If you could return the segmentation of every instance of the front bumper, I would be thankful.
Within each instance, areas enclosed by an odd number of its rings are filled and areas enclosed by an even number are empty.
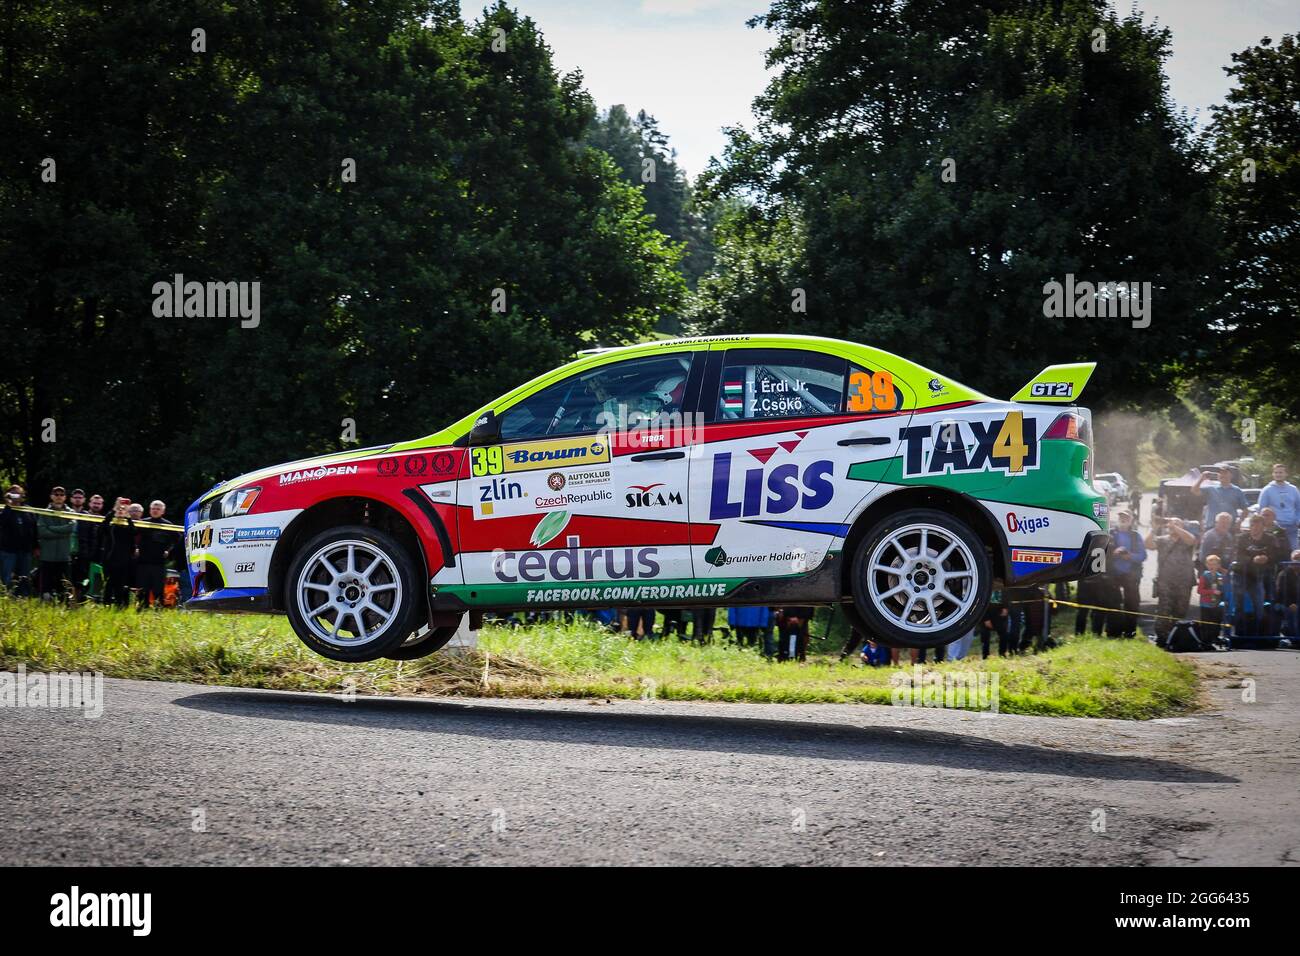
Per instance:
[[[273,611],[269,588],[223,588],[193,597],[183,605],[185,610],[233,613],[268,613]]]

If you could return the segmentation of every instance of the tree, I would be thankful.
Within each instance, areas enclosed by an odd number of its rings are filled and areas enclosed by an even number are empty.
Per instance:
[[[678,250],[652,227],[641,193],[623,183],[609,159],[581,142],[595,110],[577,75],[558,76],[536,25],[500,3],[467,25],[451,0],[382,0],[362,5],[320,0],[308,14],[272,1],[235,5],[199,0],[178,15],[174,4],[153,0],[106,9],[100,3],[64,2],[20,8],[9,32],[1,31],[10,163],[0,186],[0,307],[11,317],[11,349],[0,371],[3,433],[22,436],[0,467],[39,488],[56,480],[184,504],[217,480],[260,465],[339,448],[344,419],[354,421],[358,442],[418,437],[588,346],[638,340],[675,309],[685,287],[677,271]],[[179,273],[192,280],[260,282],[261,322],[251,329],[230,318],[159,318],[151,311],[153,283]],[[42,183],[38,162],[46,155],[59,159],[58,183]],[[39,424],[50,417],[58,423],[58,442],[41,443]],[[206,51],[193,50],[191,24],[207,30]]]
[[[676,164],[676,153],[655,117],[641,109],[633,118],[623,104],[616,104],[594,118],[588,128],[586,143],[610,155],[626,182],[642,191],[646,201],[646,211],[653,216],[654,226],[675,242],[685,244],[679,270],[691,288],[712,265],[711,225],[705,213],[699,209],[684,171]]]
[[[1220,284],[1223,294],[1215,313],[1220,334],[1215,348],[1207,354],[1200,370],[1220,384],[1220,399],[1242,418],[1242,437],[1256,440],[1258,454],[1300,463],[1300,395],[1290,386],[1300,357],[1300,343],[1292,330],[1300,308],[1300,44],[1296,35],[1288,35],[1275,45],[1269,37],[1235,55],[1226,71],[1235,81],[1225,105],[1212,108],[1214,118],[1209,131],[1214,144],[1218,192],[1218,215],[1227,250]]]
[[[767,56],[776,75],[754,105],[758,120],[753,134],[732,129],[724,156],[701,177],[705,198],[731,204],[717,227],[718,268],[701,282],[688,312],[700,330],[788,329],[840,336],[895,350],[994,394],[1009,394],[1050,361],[1101,360],[1090,391],[1094,405],[1161,384],[1171,356],[1186,355],[1205,341],[1200,297],[1215,257],[1209,181],[1188,121],[1173,110],[1161,72],[1170,34],[1143,24],[1138,14],[1119,19],[1099,0],[1008,0],[979,4],[942,0],[776,0],[769,13],[754,19],[780,37]],[[1151,282],[1153,299],[1151,328],[1137,329],[1124,319],[1046,317],[1045,284],[1069,276],[1094,282]],[[795,288],[806,292],[806,314],[790,310]]]

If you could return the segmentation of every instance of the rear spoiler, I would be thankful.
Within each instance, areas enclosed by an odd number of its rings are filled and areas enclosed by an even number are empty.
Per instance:
[[[1073,404],[1078,399],[1096,367],[1096,363],[1076,363],[1049,366],[1024,385],[1010,400],[1016,402]]]

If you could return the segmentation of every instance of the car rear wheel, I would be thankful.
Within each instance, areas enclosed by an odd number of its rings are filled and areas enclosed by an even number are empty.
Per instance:
[[[910,509],[882,519],[865,535],[856,552],[852,572],[854,606],[870,635],[878,635],[884,643],[897,647],[932,648],[949,644],[968,632],[986,611],[991,591],[991,564],[981,539],[965,522],[949,514],[931,509]]]
[[[400,647],[415,629],[414,618],[420,606],[417,575],[413,559],[393,537],[373,527],[347,526],[318,534],[298,551],[286,577],[286,608],[292,628],[306,646],[325,657],[346,662],[362,662],[377,659]]]
[[[425,627],[409,636],[407,640],[396,648],[386,653],[384,657],[391,660],[413,660],[428,656],[443,648],[454,636],[457,630],[457,625],[432,628]]]

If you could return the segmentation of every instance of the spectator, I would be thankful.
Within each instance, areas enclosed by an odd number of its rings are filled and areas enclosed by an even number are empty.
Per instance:
[[[68,577],[72,554],[76,540],[76,523],[73,519],[55,517],[51,515],[40,515],[36,520],[38,541],[40,549],[40,597],[57,597],[62,593],[63,583]],[[51,490],[48,510],[72,514],[72,509],[67,503],[67,492],[63,486],[56,486]]]
[[[1114,609],[1122,613],[1108,615],[1107,632],[1111,637],[1135,638],[1140,600],[1139,590],[1143,565],[1147,557],[1147,549],[1141,537],[1134,529],[1134,517],[1127,509],[1117,512],[1118,527],[1113,531],[1111,539],[1111,555],[1106,574],[1112,578]]]
[[[1217,639],[1220,633],[1224,611],[1224,598],[1226,575],[1222,568],[1222,560],[1218,554],[1209,554],[1205,561],[1206,568],[1198,575],[1197,589],[1199,601],[1199,623],[1198,632],[1202,644],[1208,647]]]
[[[649,607],[635,607],[627,609],[627,628],[629,635],[636,639],[649,640],[654,638],[654,632],[656,621],[656,611]],[[638,627],[641,632],[638,638]]]
[[[1271,579],[1282,556],[1279,552],[1277,536],[1269,534],[1267,519],[1262,515],[1256,514],[1249,519],[1248,530],[1239,537],[1237,543],[1237,556],[1248,583],[1260,580]]]
[[[1266,508],[1271,508],[1275,511],[1277,525],[1288,538],[1288,552],[1300,547],[1297,533],[1300,528],[1300,489],[1288,482],[1288,471],[1285,465],[1279,463],[1272,466],[1272,480],[1261,492],[1259,502],[1261,512]]]
[[[79,602],[84,599],[85,586],[89,573],[90,553],[92,549],[93,534],[88,536],[87,532],[93,532],[96,528],[96,524],[89,521],[74,521],[76,533],[74,538],[69,570],[69,578],[73,586],[75,600]],[[68,499],[72,512],[76,514],[86,514],[86,496],[83,489],[74,488]]]
[[[1283,617],[1282,633],[1292,639],[1293,647],[1296,639],[1300,637],[1300,548],[1290,554],[1290,561],[1281,565],[1275,586],[1276,606],[1281,609]]]
[[[5,494],[4,508],[0,510],[0,585],[20,596],[29,595],[32,552],[36,545],[36,524],[31,514],[17,509],[23,506],[25,499],[24,489],[20,485],[12,484]]]
[[[1208,528],[1213,517],[1225,511],[1232,515],[1235,522],[1239,513],[1248,511],[1248,504],[1243,490],[1232,482],[1232,475],[1229,469],[1223,468],[1215,475],[1212,470],[1206,470],[1201,472],[1191,490],[1193,494],[1204,499],[1202,518],[1202,526]],[[1219,485],[1202,487],[1212,476],[1217,478]]]
[[[801,662],[805,661],[809,636],[809,627],[813,612],[812,607],[791,607],[779,609],[776,616],[779,635],[777,654],[777,660],[782,661],[796,659]]]
[[[1278,536],[1268,533],[1268,522],[1264,516],[1257,514],[1249,518],[1248,529],[1238,539],[1236,549],[1238,566],[1242,575],[1242,586],[1248,594],[1248,600],[1240,602],[1244,619],[1242,631],[1253,636],[1272,632],[1269,610],[1273,599],[1279,565],[1285,555],[1279,553]]]
[[[149,607],[151,598],[156,607],[161,608],[163,603],[167,562],[177,550],[181,542],[177,532],[157,527],[157,525],[171,523],[166,515],[166,504],[159,499],[150,503],[149,521],[141,524],[138,539],[136,582],[138,589],[138,611]]]
[[[1215,517],[1213,526],[1203,536],[1199,552],[1201,566],[1206,567],[1209,554],[1219,555],[1223,567],[1230,567],[1235,558],[1235,538],[1232,515],[1226,512],[1220,512]]]
[[[100,545],[106,580],[104,599],[105,603],[124,609],[130,601],[130,588],[133,582],[136,550],[136,527],[131,512],[129,499],[118,497],[115,503],[113,512],[105,516],[100,533]]]
[[[1276,561],[1284,562],[1292,549],[1285,531],[1276,523],[1276,511],[1270,507],[1260,508],[1258,513],[1265,521],[1265,533],[1274,541]]]
[[[874,667],[889,666],[891,662],[891,648],[868,639],[864,644],[860,659],[864,665]]]
[[[94,601],[102,601],[104,577],[102,559],[101,522],[81,522],[89,530],[81,540],[83,542],[89,541],[87,589],[87,595]],[[97,517],[103,517],[105,504],[103,496],[94,493],[89,499],[87,505],[87,513]]]
[[[663,621],[661,635],[666,638],[670,633],[676,634],[679,639],[685,639],[686,631],[683,620],[683,610],[679,608],[669,608],[663,610]]]
[[[1173,621],[1186,619],[1189,608],[1191,591],[1196,582],[1193,557],[1196,545],[1196,537],[1184,527],[1182,519],[1175,517],[1156,519],[1145,541],[1146,546],[1157,551],[1157,605],[1155,627],[1157,646],[1165,647]]]
[[[1008,610],[1004,600],[1003,582],[995,579],[985,618],[980,623],[978,629],[982,651],[982,658],[987,659],[990,653],[992,632],[996,631],[999,637],[999,656],[1008,656],[1008,637],[1009,631]]]
[[[765,649],[770,640],[770,633],[772,622],[771,608],[747,606],[728,608],[728,622],[737,636],[737,644],[744,646],[758,646],[761,640]]]
[[[144,506],[139,503],[131,503],[128,508],[129,517],[135,520],[142,520],[144,515]]]
[[[716,619],[716,608],[697,608],[692,612],[691,633],[692,640],[698,643],[709,643],[712,638],[712,633]]]

